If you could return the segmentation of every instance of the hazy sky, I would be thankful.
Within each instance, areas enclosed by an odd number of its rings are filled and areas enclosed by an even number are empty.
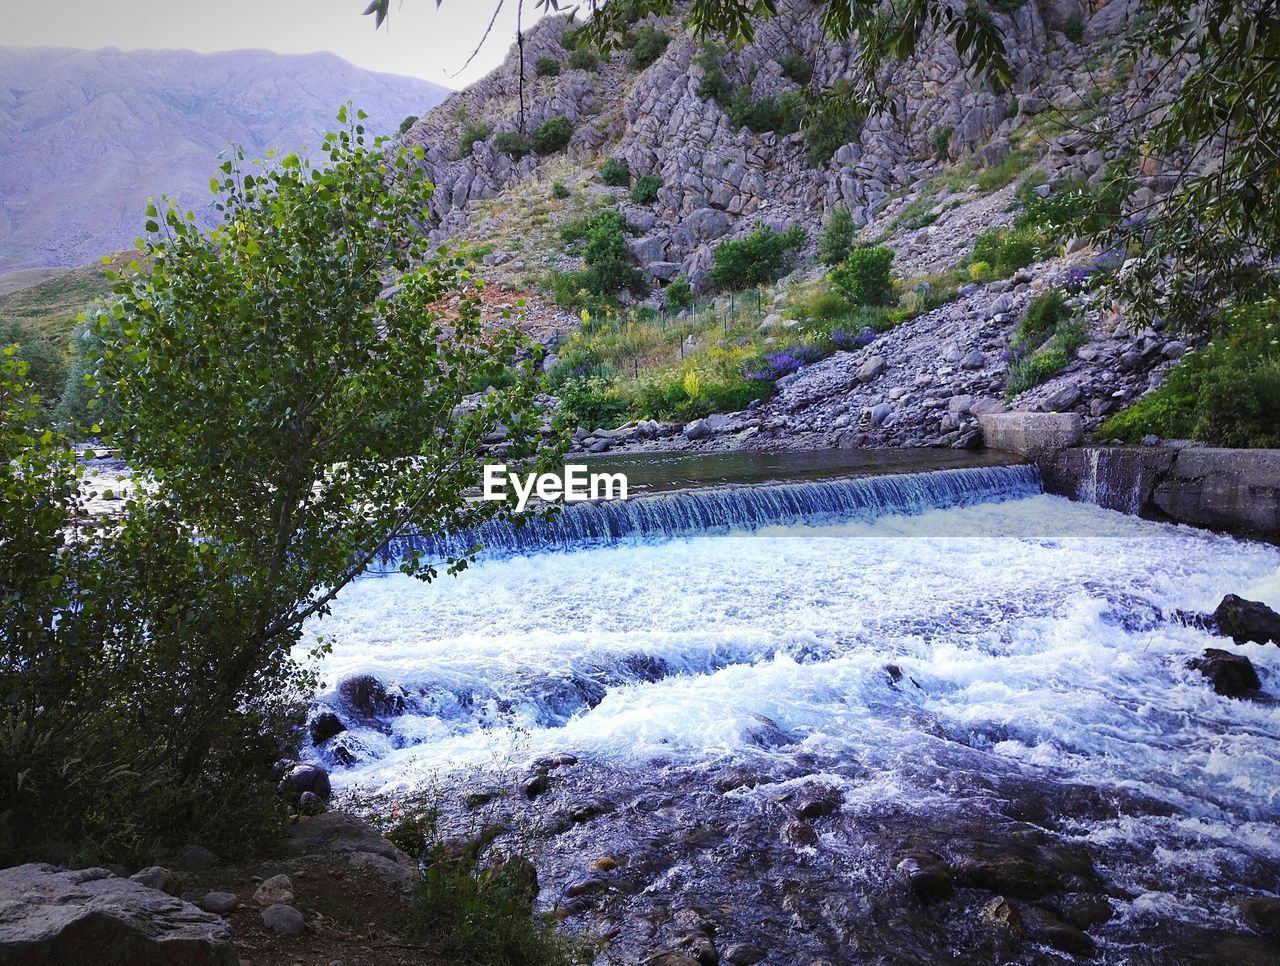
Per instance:
[[[515,36],[517,1],[507,0],[492,35],[469,69],[454,78],[480,39],[498,0],[444,0],[438,12],[435,0],[392,0],[390,20],[375,32],[373,18],[361,16],[368,0],[0,0],[0,44],[12,46],[41,46],[147,48],[187,48],[205,52],[241,48],[263,48],[289,53],[329,50],[364,68],[419,77],[455,88],[465,86],[498,65]],[[538,20],[537,0],[525,0],[525,25]]]

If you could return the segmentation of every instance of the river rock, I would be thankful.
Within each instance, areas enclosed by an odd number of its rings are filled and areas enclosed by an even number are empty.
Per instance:
[[[172,896],[181,896],[183,889],[182,880],[175,874],[162,866],[152,866],[143,869],[131,876],[130,880]]]
[[[306,764],[294,766],[287,771],[277,787],[277,793],[291,804],[297,804],[304,793],[309,792],[320,799],[322,803],[327,802],[331,794],[331,786],[327,772],[318,766]]]
[[[98,966],[158,966],[165,963],[186,966],[237,966],[239,959],[225,921],[175,897],[129,879],[120,878],[105,869],[63,870],[47,864],[27,864],[0,871],[0,961],[9,966],[56,966],[60,964],[92,964]]]
[[[368,719],[398,714],[404,710],[405,705],[404,696],[396,689],[390,689],[375,677],[366,673],[349,677],[340,682],[337,687],[338,694],[349,709],[358,716]]]
[[[1214,690],[1219,694],[1229,697],[1243,697],[1260,689],[1261,683],[1251,662],[1247,657],[1215,648],[1207,648],[1202,657],[1191,659],[1188,663],[1188,667],[1197,670],[1212,683]]]
[[[305,930],[305,921],[300,911],[290,905],[282,903],[276,903],[261,911],[261,920],[264,926],[271,932],[282,937],[290,937],[301,935]]]
[[[210,891],[202,898],[200,904],[205,911],[219,915],[223,915],[232,911],[239,906],[239,899],[237,895],[229,892]]]
[[[1021,915],[1013,905],[1003,896],[997,896],[985,904],[981,912],[981,919],[997,932],[1019,942],[1025,936],[1025,926]]]
[[[1213,616],[1222,635],[1230,637],[1239,645],[1248,642],[1280,644],[1280,615],[1263,603],[1245,599],[1234,594],[1227,594],[1214,612]]]
[[[884,358],[880,356],[873,356],[860,366],[856,374],[858,381],[865,384],[871,382],[888,368],[887,364]]]
[[[292,883],[289,877],[283,874],[278,874],[268,878],[261,883],[254,893],[254,900],[261,906],[266,907],[276,904],[293,902],[294,896]]]
[[[953,890],[952,876],[941,858],[930,852],[916,852],[901,858],[896,864],[895,869],[916,895],[923,899],[933,899],[944,898],[951,895]]]

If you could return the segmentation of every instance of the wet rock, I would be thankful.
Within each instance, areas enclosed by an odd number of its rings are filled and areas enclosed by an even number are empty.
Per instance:
[[[1261,687],[1261,683],[1251,662],[1247,657],[1215,648],[1207,648],[1202,657],[1194,658],[1186,663],[1189,668],[1197,670],[1212,683],[1215,692],[1224,696],[1238,698],[1250,695]]]
[[[738,966],[751,966],[764,960],[768,954],[765,949],[750,943],[737,943],[727,947],[722,957],[722,961]]]
[[[234,893],[213,891],[205,894],[200,903],[201,908],[208,912],[221,915],[231,912],[239,906],[239,898]]]
[[[1072,894],[1063,897],[1056,904],[1056,910],[1063,920],[1081,929],[1086,929],[1108,921],[1115,915],[1111,903],[1106,896],[1094,894]]]
[[[361,673],[345,679],[337,685],[338,694],[349,709],[359,716],[367,719],[403,713],[405,705],[404,695],[395,690],[388,689],[381,681],[371,675]]]
[[[1020,898],[1033,899],[1061,891],[1062,887],[1061,877],[1055,870],[995,846],[980,846],[961,856],[953,865],[953,873],[960,884]]]
[[[1280,942],[1280,898],[1268,896],[1248,896],[1237,902],[1241,915],[1245,922],[1264,936],[1276,942]]]
[[[953,883],[951,874],[942,858],[931,852],[916,852],[902,858],[895,864],[895,869],[916,895],[923,899],[928,900],[949,897],[953,891]]]
[[[301,912],[292,906],[284,903],[280,903],[269,906],[261,912],[261,921],[266,929],[278,936],[287,938],[301,935],[305,930],[305,922]]]
[[[289,803],[296,805],[304,792],[310,792],[324,802],[328,802],[331,795],[331,786],[327,772],[318,766],[305,764],[294,766],[287,771],[277,787],[277,793]]]
[[[312,744],[317,746],[346,730],[346,726],[337,714],[328,710],[321,710],[312,717],[309,727]]]
[[[266,907],[276,904],[280,904],[292,902],[294,898],[292,883],[289,877],[283,874],[278,874],[265,879],[254,892],[254,900],[259,906]]]
[[[684,954],[664,951],[655,954],[645,961],[646,966],[700,966],[698,960]]]
[[[1074,955],[1087,955],[1095,949],[1095,942],[1081,930],[1062,921],[1052,912],[1041,907],[1031,907],[1025,910],[1023,918],[1030,941],[1041,943]]]
[[[530,799],[536,798],[549,791],[551,784],[549,776],[544,773],[534,775],[523,783],[522,790],[526,797]]]
[[[1280,615],[1263,603],[1245,599],[1233,594],[1227,594],[1213,613],[1221,635],[1231,637],[1238,645],[1248,642],[1280,644]]]
[[[985,904],[980,914],[981,920],[1002,936],[1020,942],[1025,937],[1025,926],[1022,916],[1012,904],[1003,896],[997,896]]]
[[[27,864],[0,871],[0,962],[17,964],[140,963],[180,963],[186,966],[235,966],[239,961],[226,921],[183,901],[129,879],[120,878],[104,869],[63,870],[47,864]],[[112,959],[103,958],[108,950]]]
[[[578,824],[587,822],[598,816],[610,813],[616,809],[616,805],[610,801],[602,799],[593,799],[576,803],[567,810],[567,817],[574,823]]]
[[[609,883],[606,879],[598,877],[586,877],[570,883],[565,889],[565,895],[571,898],[594,894],[604,891],[608,888]]]
[[[797,799],[795,806],[796,815],[803,819],[813,819],[833,814],[840,806],[842,797],[838,791],[834,790],[823,789],[811,792],[807,792]]]
[[[817,844],[818,838],[816,832],[808,823],[801,821],[792,821],[783,826],[782,837],[784,841],[794,846],[809,847]]]

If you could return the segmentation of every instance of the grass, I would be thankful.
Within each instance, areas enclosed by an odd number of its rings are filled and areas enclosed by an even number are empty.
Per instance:
[[[133,252],[114,255],[110,266],[99,262],[62,272],[35,284],[0,296],[0,319],[21,323],[30,330],[51,340],[64,341],[70,333],[79,314],[87,310],[98,298],[110,294],[113,283],[106,275],[107,270],[120,271],[135,257]]]

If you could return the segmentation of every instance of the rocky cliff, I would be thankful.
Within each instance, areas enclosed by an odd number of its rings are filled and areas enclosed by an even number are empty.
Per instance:
[[[393,135],[404,117],[421,113],[441,101],[448,91],[426,81],[364,71],[331,54],[287,55],[251,50],[206,54],[183,51],[144,51],[0,48],[0,203],[0,270],[79,265],[129,246],[139,232],[147,197],[169,194],[185,207],[201,210],[209,203],[208,180],[228,142],[241,143],[251,157],[263,156],[268,148],[292,149],[318,143],[323,133],[334,126],[337,107],[349,99],[370,114],[372,129]]]

